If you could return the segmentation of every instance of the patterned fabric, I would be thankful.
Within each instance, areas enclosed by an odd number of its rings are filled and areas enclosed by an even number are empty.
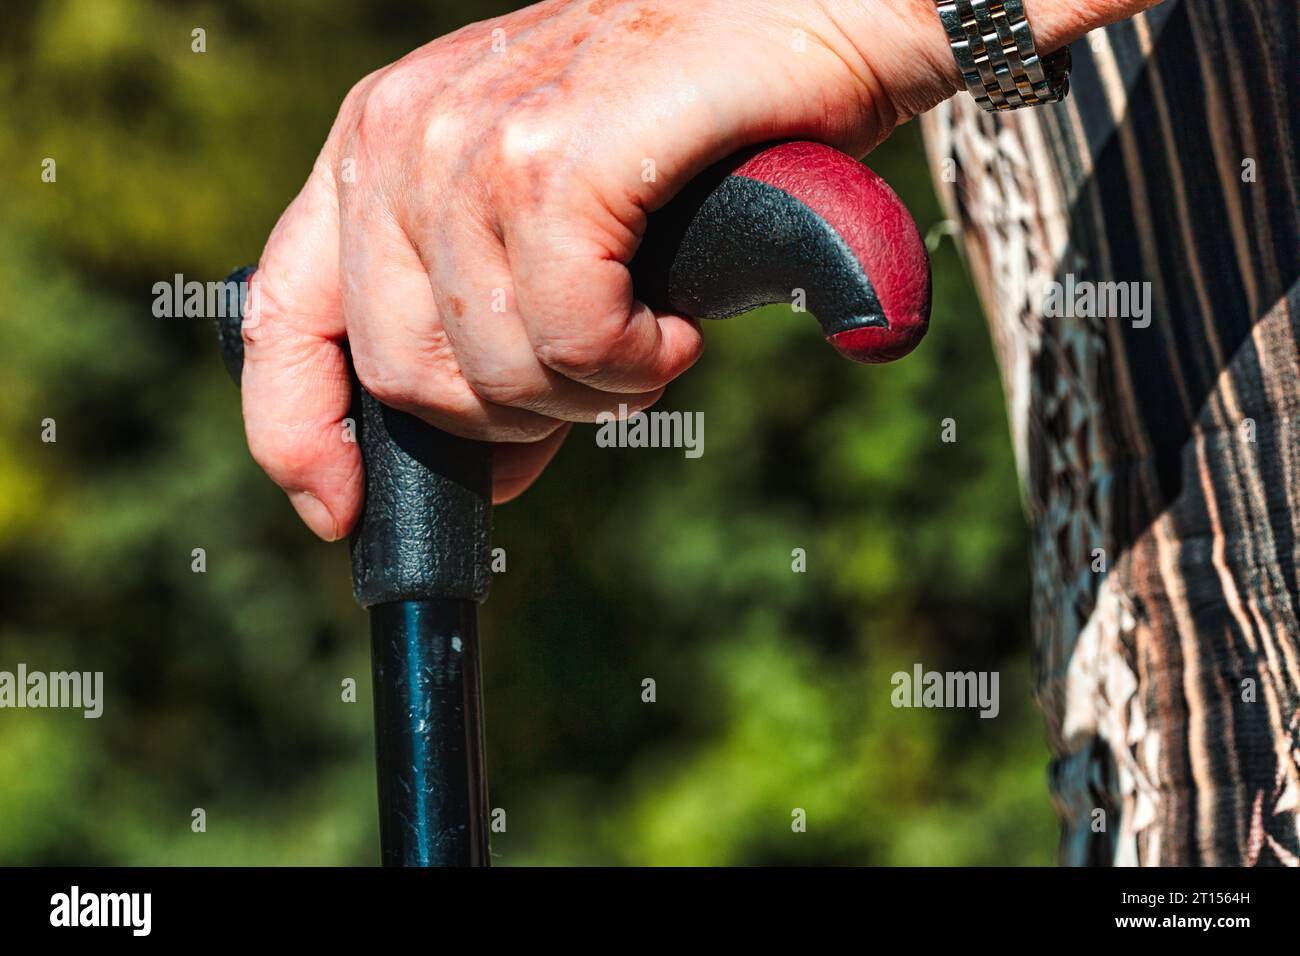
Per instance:
[[[961,228],[968,260],[989,315],[1002,373],[1033,539],[1033,602],[1036,692],[1047,719],[1052,753],[1050,784],[1063,825],[1061,859],[1066,864],[1217,865],[1300,864],[1300,177],[1300,29],[1296,0],[1171,0],[1144,15],[1093,34],[1075,46],[1071,97],[1062,105],[990,116],[961,96],[925,117],[928,148],[950,216]],[[1145,319],[1110,315],[1076,318],[1045,315],[1051,282],[1068,289],[1073,282],[1149,282],[1150,308]]]

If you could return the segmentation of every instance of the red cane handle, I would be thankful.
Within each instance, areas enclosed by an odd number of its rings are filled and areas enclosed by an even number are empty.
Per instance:
[[[631,266],[636,294],[650,305],[699,318],[728,318],[761,305],[785,302],[803,306],[818,319],[827,340],[847,357],[864,362],[883,362],[903,357],[917,345],[927,330],[931,299],[929,258],[913,219],[892,189],[868,167],[829,147],[811,142],[788,142],[738,155],[693,181],[668,206],[650,217],[644,242]]]

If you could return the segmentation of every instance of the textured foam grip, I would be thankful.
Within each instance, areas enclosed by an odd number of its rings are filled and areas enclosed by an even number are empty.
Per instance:
[[[360,410],[358,438],[365,463],[366,501],[361,521],[350,542],[354,596],[363,607],[400,600],[431,600],[437,598],[485,599],[490,581],[492,446],[446,434],[407,414],[384,406],[358,387]]]
[[[876,362],[899,358],[915,347],[927,329],[930,304],[930,277],[927,253],[909,213],[889,187],[865,166],[827,147],[811,143],[786,143],[742,153],[702,174],[665,208],[651,215],[643,243],[630,267],[637,297],[654,307],[700,318],[727,318],[761,305],[805,301],[831,345],[854,360]],[[366,470],[366,500],[362,518],[351,539],[354,593],[363,607],[404,600],[482,599],[488,590],[491,511],[491,451],[488,445],[445,435],[409,415],[382,406],[357,385],[353,411]],[[232,307],[218,325],[224,361],[237,383],[242,370],[241,309]],[[229,277],[232,306],[238,288],[254,271],[248,267]]]

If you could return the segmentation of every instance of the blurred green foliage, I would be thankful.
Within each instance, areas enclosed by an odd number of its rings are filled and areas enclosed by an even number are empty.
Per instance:
[[[206,322],[152,317],[152,283],[174,275],[216,279],[251,257],[304,178],[342,97],[355,80],[422,41],[511,6],[504,2],[66,0],[8,4],[0,37],[0,364],[0,668],[104,670],[106,713],[96,722],[69,711],[0,711],[0,863],[368,864],[377,861],[366,618],[351,600],[345,547],[317,544],[244,451],[236,392],[225,378]],[[947,241],[936,256],[934,331],[916,355],[891,367],[854,367],[823,346],[807,318],[776,309],[708,328],[709,353],[660,406],[705,412],[705,456],[690,461],[674,450],[597,450],[592,427],[579,427],[540,485],[497,513],[496,541],[509,555],[482,617],[492,805],[507,809],[508,830],[492,839],[499,864],[1050,863],[1056,834],[1042,776],[1046,755],[1029,691],[1026,560],[1014,471],[990,346],[958,258]],[[1001,671],[1002,715],[893,709],[889,675],[918,661],[928,668]],[[926,228],[939,218],[915,128],[905,128],[871,158]],[[359,681],[359,703],[340,701],[343,678]],[[958,442],[938,440],[944,417],[958,420]],[[807,573],[791,573],[791,549],[807,549]],[[793,807],[808,811],[807,833],[790,832]],[[657,704],[641,703],[642,678],[657,680]],[[191,573],[193,548],[207,549],[207,574]],[[190,832],[193,807],[207,810],[207,833]],[[207,53],[191,53],[192,28],[207,30]],[[44,418],[57,420],[57,444],[39,439]],[[57,183],[41,182],[43,158],[57,160]]]

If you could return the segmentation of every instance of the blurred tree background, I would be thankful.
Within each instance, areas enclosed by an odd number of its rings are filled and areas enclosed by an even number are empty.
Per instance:
[[[0,29],[0,548],[0,670],[103,670],[106,701],[99,721],[68,711],[0,710],[0,864],[369,864],[377,861],[367,618],[351,601],[346,547],[314,540],[244,450],[237,394],[225,376],[207,321],[152,317],[153,283],[173,277],[215,279],[255,256],[279,212],[301,185],[344,94],[358,78],[430,38],[514,6],[502,0],[291,0],[208,3],[171,0],[7,0]],[[1046,753],[1029,690],[1025,534],[989,337],[950,241],[935,255],[935,312],[930,339],[912,358],[889,367],[853,367],[823,345],[808,318],[777,309],[707,328],[708,354],[659,407],[705,412],[705,456],[693,461],[674,450],[597,449],[592,427],[579,427],[539,486],[497,513],[496,542],[509,553],[482,618],[491,803],[507,811],[508,831],[492,838],[498,864],[1050,864],[1057,836],[1044,784]],[[1000,671],[1001,714],[892,708],[890,674],[920,661],[929,669]],[[923,231],[940,219],[914,126],[907,126],[869,159],[907,201]],[[340,681],[358,681],[358,703],[341,702]],[[190,52],[193,28],[206,29],[207,53]],[[793,548],[807,550],[807,573],[791,573]],[[657,680],[657,703],[641,703],[643,678]],[[946,417],[957,419],[958,442],[939,441]],[[191,833],[191,810],[206,809],[207,832]],[[807,833],[791,832],[794,807],[807,810]],[[196,547],[207,550],[207,573],[190,571]],[[40,440],[45,418],[57,421],[57,444]],[[44,158],[57,161],[57,182],[41,181]]]

